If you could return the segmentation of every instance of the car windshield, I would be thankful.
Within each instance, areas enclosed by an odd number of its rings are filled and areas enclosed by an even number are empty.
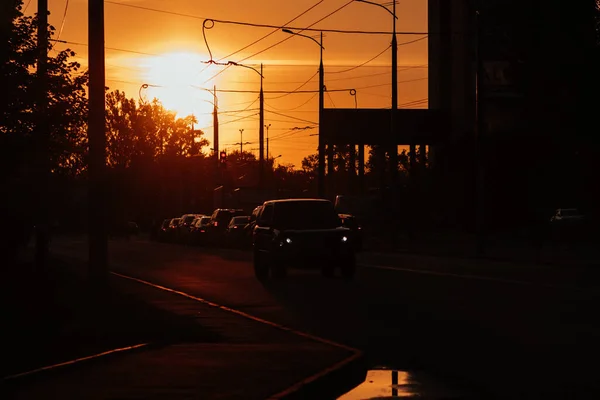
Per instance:
[[[333,205],[329,202],[321,201],[298,201],[296,202],[283,202],[275,204],[274,215],[274,225],[283,229],[328,229],[340,226],[340,220],[334,209]]]
[[[249,216],[238,216],[233,218],[232,223],[235,225],[244,225],[248,223],[250,218]]]
[[[202,217],[200,220],[200,225],[204,225],[209,223],[211,219],[210,217]]]
[[[188,224],[192,222],[196,217],[192,215],[190,216],[186,216],[183,220],[184,223]]]

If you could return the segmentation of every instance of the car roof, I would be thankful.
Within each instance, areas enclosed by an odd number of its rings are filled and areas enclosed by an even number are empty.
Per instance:
[[[330,203],[332,202],[326,199],[308,198],[292,198],[290,199],[286,199],[270,200],[264,203],[265,205],[268,204],[288,203],[303,202],[315,202]]]

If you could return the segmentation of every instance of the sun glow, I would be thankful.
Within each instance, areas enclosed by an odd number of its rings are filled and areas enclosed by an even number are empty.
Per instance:
[[[149,87],[146,94],[147,99],[157,98],[168,109],[176,112],[178,117],[183,117],[193,115],[197,118],[199,126],[210,125],[212,119],[211,114],[213,107],[213,95],[207,91],[198,88],[209,77],[205,72],[207,67],[202,63],[203,57],[198,54],[182,52],[178,53],[169,53],[147,59],[144,64],[145,78]]]

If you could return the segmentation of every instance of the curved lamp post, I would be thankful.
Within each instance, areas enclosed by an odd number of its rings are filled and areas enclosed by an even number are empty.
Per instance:
[[[281,30],[286,33],[307,38],[319,45],[320,49],[319,74],[319,124],[318,147],[318,197],[325,197],[325,147],[324,138],[321,131],[323,125],[322,122],[322,117],[324,106],[324,79],[323,56],[323,52],[324,48],[322,44],[323,36],[322,32],[320,33],[320,42],[310,36],[295,32],[285,28]],[[331,167],[334,166],[330,162]],[[333,155],[331,151],[331,156]]]

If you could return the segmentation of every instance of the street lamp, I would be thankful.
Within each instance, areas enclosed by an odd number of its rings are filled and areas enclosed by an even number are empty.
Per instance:
[[[264,122],[264,104],[263,81],[264,78],[263,73],[263,65],[261,64],[260,72],[256,69],[250,66],[231,61],[224,63],[213,60],[212,55],[206,36],[205,30],[213,28],[215,21],[211,19],[205,19],[203,22],[203,28],[202,30],[205,43],[209,53],[210,59],[203,63],[225,66],[236,66],[251,69],[260,75],[261,79],[260,84],[260,93],[259,97],[260,101],[259,124],[259,139],[260,143],[259,148],[259,185],[262,186],[264,177],[264,132],[263,128]]]
[[[320,49],[319,76],[319,124],[318,147],[318,197],[325,197],[325,147],[324,138],[321,131],[323,126],[322,122],[324,105],[324,79],[323,56],[323,52],[324,48],[322,44],[323,40],[323,35],[321,31],[320,36],[320,42],[311,37],[285,28],[281,30],[286,33],[307,38],[313,41],[319,45]]]
[[[381,4],[365,0],[355,0],[355,1],[380,7],[387,11],[392,17],[393,23],[392,44],[391,42],[392,52],[392,98],[390,126],[390,141],[394,141],[395,131],[395,114],[398,107],[398,93],[397,85],[398,81],[397,76],[397,49],[398,49],[396,33],[396,21],[398,18],[396,15],[396,1],[392,2],[394,8],[391,10]],[[392,142],[389,150],[390,154],[390,161],[392,165],[390,169],[393,175],[392,178],[392,182],[396,182],[398,165],[398,157],[397,144]],[[411,144],[411,168],[414,163],[414,144]]]

